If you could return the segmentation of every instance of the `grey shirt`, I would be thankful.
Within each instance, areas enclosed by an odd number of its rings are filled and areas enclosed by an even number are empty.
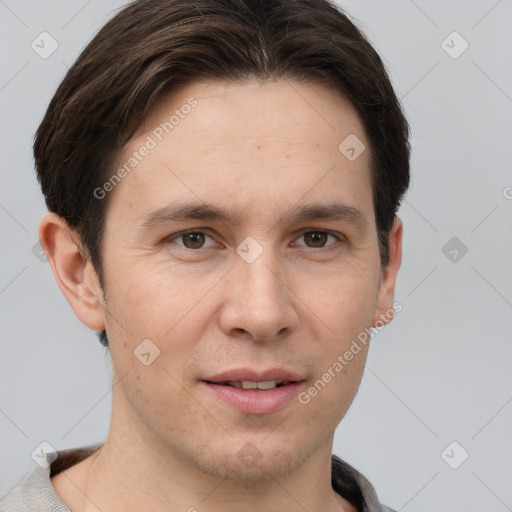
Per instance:
[[[45,453],[41,460],[34,468],[21,485],[0,496],[0,512],[70,512],[69,508],[62,501],[51,484],[50,478],[56,474],[74,465],[88,457],[100,448],[103,444],[97,444],[80,448]],[[375,490],[368,480],[361,473],[333,454],[332,459],[332,486],[334,490],[348,501],[354,504],[359,512],[394,512],[393,510],[379,503]]]

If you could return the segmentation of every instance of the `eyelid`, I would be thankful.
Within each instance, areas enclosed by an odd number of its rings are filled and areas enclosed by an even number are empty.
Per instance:
[[[340,242],[345,243],[347,242],[346,238],[340,233],[324,229],[312,228],[302,229],[294,238],[294,241],[301,237],[305,234],[310,233],[325,233],[334,237]],[[321,247],[309,247],[306,245],[300,245],[300,247],[305,247],[306,249],[315,250],[328,249],[338,244],[334,243],[327,246]]]
[[[172,241],[181,247],[190,251],[198,251],[201,249],[210,249],[215,247],[214,245],[192,249],[178,243],[174,242],[177,239],[188,234],[195,233],[201,233],[215,241],[215,244],[219,244],[209,232],[208,228],[198,228],[196,229],[191,229],[178,232],[173,234],[165,239],[169,241]],[[324,229],[312,228],[306,228],[295,234],[292,243],[307,233],[325,233],[334,237],[338,242],[347,243],[346,237],[340,233]],[[327,249],[336,245],[336,242],[327,246],[321,247],[310,247],[300,244],[299,246],[310,250],[317,251],[323,249]]]
[[[190,251],[197,251],[201,249],[209,249],[215,246],[202,247],[198,249],[192,249],[184,246],[173,241],[179,238],[188,234],[195,233],[200,233],[214,240],[215,244],[219,243],[214,239],[212,235],[209,234],[207,229],[201,228],[197,229],[191,229],[178,232],[171,235],[166,238],[167,241],[171,241],[175,243],[179,246]]]

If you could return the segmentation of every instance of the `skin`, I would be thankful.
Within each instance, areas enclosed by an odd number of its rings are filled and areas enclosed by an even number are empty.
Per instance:
[[[334,432],[354,398],[362,375],[368,347],[364,347],[306,406],[294,399],[276,412],[256,415],[240,412],[219,401],[200,380],[223,370],[244,367],[258,369],[285,368],[299,373],[305,380],[304,389],[310,388],[349,347],[358,334],[379,320],[387,322],[393,304],[395,280],[401,262],[402,222],[396,217],[390,236],[390,261],[386,268],[380,268],[370,177],[370,147],[361,121],[352,106],[339,93],[320,84],[283,80],[237,84],[228,82],[194,83],[161,98],[118,159],[120,166],[172,112],[193,96],[199,103],[110,193],[102,250],[105,296],[77,237],[62,219],[51,213],[42,220],[39,234],[57,282],[79,319],[92,329],[107,329],[114,371],[113,406],[109,435],[102,450],[51,479],[57,492],[72,511],[133,511],[146,510],[251,511],[356,510],[331,489],[330,462]],[[222,209],[239,209],[234,222],[207,219],[168,222],[143,230],[141,219],[151,211],[183,200],[213,203]],[[280,216],[300,205],[335,202],[358,208],[367,219],[366,228],[347,220],[276,221]],[[367,149],[352,163],[337,148],[351,132],[365,143]],[[160,348],[160,356],[147,367],[133,354],[136,347],[147,337]],[[264,251],[253,263],[247,263],[235,250],[250,235]],[[254,467],[246,467],[237,454],[248,443],[252,443],[262,456]],[[202,231],[199,241],[171,236],[186,230]],[[320,232],[315,239],[303,233]]]

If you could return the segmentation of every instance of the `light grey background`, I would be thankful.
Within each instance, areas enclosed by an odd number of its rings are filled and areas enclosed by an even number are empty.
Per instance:
[[[335,452],[363,472],[374,484],[382,501],[400,511],[512,511],[512,142],[512,1],[351,0],[340,2],[357,21],[386,61],[394,84],[403,101],[412,129],[412,185],[399,214],[404,223],[404,252],[395,296],[404,308],[389,325],[375,337],[359,394],[335,435]],[[77,447],[105,440],[110,418],[110,359],[93,334],[77,320],[57,286],[49,268],[32,253],[39,221],[46,210],[34,173],[31,146],[34,133],[55,90],[78,53],[123,1],[28,1],[0,0],[0,226],[2,243],[0,273],[1,343],[0,370],[0,492],[17,485],[35,465],[30,453],[44,440],[58,449]],[[60,46],[45,60],[31,48],[31,42],[46,30]],[[454,236],[469,249],[453,263],[441,249]],[[457,469],[450,468],[461,460],[465,449],[470,457]],[[470,46],[456,59],[465,42],[452,32],[457,31]],[[442,453],[453,440],[459,444],[446,450],[443,460]]]

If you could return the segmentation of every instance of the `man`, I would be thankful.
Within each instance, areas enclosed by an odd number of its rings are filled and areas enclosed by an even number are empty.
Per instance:
[[[382,326],[393,318],[395,280],[401,261],[402,225],[396,213],[409,182],[408,127],[381,60],[361,33],[335,5],[323,0],[145,0],[135,1],[122,10],[94,37],[60,85],[37,132],[34,148],[37,171],[50,213],[41,222],[39,236],[56,280],[80,321],[98,332],[111,354],[114,374],[111,428],[104,444],[45,454],[49,468],[36,467],[23,484],[0,500],[0,510],[116,511],[300,511],[388,511],[364,476],[332,454],[333,434],[357,393],[367,353],[370,328]]]

